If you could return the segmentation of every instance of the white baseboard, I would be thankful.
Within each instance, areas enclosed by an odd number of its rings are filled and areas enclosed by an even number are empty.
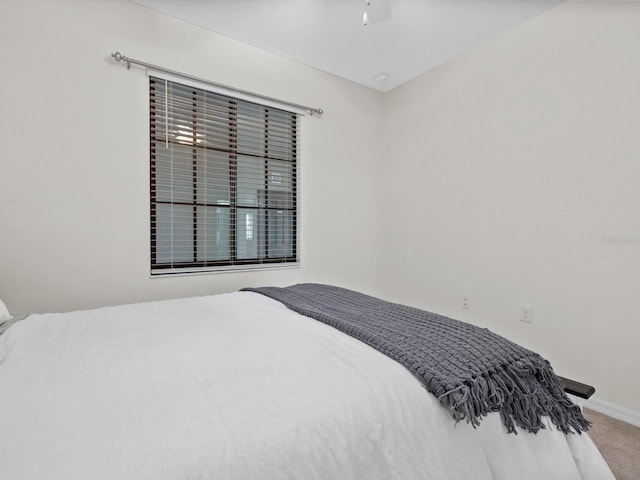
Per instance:
[[[640,413],[625,408],[597,398],[593,397],[587,400],[581,399],[582,406],[611,417],[631,424],[640,427]]]

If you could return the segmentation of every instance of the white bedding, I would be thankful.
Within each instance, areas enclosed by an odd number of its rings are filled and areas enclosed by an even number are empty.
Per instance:
[[[535,480],[614,479],[588,435],[567,435],[548,429],[537,434],[507,435],[497,413],[486,418],[477,430],[462,422],[455,426],[450,416],[405,368],[355,339],[321,323],[290,311],[279,303],[257,293],[239,292],[231,294],[112,307],[64,314],[33,315],[11,327],[0,339],[0,478],[10,480],[185,480],[190,479],[259,480],[272,479],[329,480],[355,479],[414,480],[474,479]]]

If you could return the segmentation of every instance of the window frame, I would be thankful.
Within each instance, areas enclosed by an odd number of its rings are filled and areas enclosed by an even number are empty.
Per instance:
[[[272,268],[290,268],[300,266],[300,238],[299,163],[300,121],[301,113],[269,102],[217,90],[179,78],[169,78],[149,72],[149,83],[150,197],[150,268],[152,276],[177,275]],[[156,100],[156,86],[159,81],[166,87],[171,83],[194,90],[192,95],[196,112],[198,93],[225,97],[229,105],[229,118],[228,129],[229,149],[218,149],[206,146],[198,146],[195,140],[198,122],[194,114],[192,133],[194,141],[192,145],[192,173],[191,188],[193,193],[191,201],[159,200],[157,196],[157,174],[158,154],[156,144],[161,141],[174,148],[179,142],[168,137],[160,138],[156,133],[155,123],[160,116],[158,105],[165,106],[168,96],[165,90],[165,100],[160,105]],[[261,130],[264,144],[268,146],[269,132],[269,112],[280,111],[278,115],[287,114],[290,121],[291,137],[291,160],[269,156],[267,148],[262,155],[252,155],[238,149],[238,106],[241,102],[261,109],[265,127]],[[158,205],[186,205],[193,210],[193,227],[191,245],[193,252],[191,261],[158,262]],[[198,260],[198,208],[226,208],[229,212],[228,228],[229,258]],[[198,200],[198,155],[205,150],[229,157],[229,204],[209,203]],[[263,190],[258,191],[265,198],[254,206],[243,205],[238,200],[238,157],[255,159],[254,166],[262,162],[264,177]],[[258,245],[263,242],[262,256],[260,246],[256,247],[257,256],[252,258],[239,258],[237,239],[239,234],[240,210],[253,210],[264,216],[265,228],[258,228],[258,215],[252,221],[253,234],[257,239]],[[269,162],[289,162],[291,170],[291,190],[283,192],[290,197],[290,205],[286,208],[270,204],[269,197],[270,180],[274,174],[270,172]],[[289,231],[283,227],[287,234],[289,255],[269,257],[269,239],[274,232],[277,236],[284,232],[268,230],[270,214],[287,209],[290,217]],[[164,110],[164,122],[174,121]],[[282,194],[283,190],[270,190]]]

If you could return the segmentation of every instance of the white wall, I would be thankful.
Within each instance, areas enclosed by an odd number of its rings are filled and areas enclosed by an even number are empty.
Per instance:
[[[381,271],[390,298],[483,325],[541,353],[551,361],[558,373],[598,386],[597,397],[640,413],[640,317],[636,308],[640,292],[640,3],[598,3],[568,2],[480,46],[473,52],[405,84],[385,96],[385,176],[388,187],[383,212],[383,242],[388,253]],[[533,305],[533,324],[519,323],[519,304]],[[470,295],[471,310],[460,308],[462,294]]]
[[[375,198],[374,172],[381,146],[371,139],[371,132],[380,132],[380,96],[377,92],[182,22],[130,2],[118,1],[0,1],[0,103],[2,110],[0,117],[0,297],[16,312],[64,311],[120,303],[230,291],[246,285],[289,284],[311,280],[322,281],[369,290],[374,287],[376,274],[374,243],[368,241],[377,229],[377,219],[371,205]],[[143,70],[114,63],[109,55],[116,50],[132,57],[261,94],[325,109],[324,118],[304,117],[302,125],[302,268],[250,273],[232,273],[158,279],[149,279],[149,226],[148,79]],[[358,235],[344,235],[354,222],[356,211]],[[348,197],[352,207],[345,208],[344,199]]]

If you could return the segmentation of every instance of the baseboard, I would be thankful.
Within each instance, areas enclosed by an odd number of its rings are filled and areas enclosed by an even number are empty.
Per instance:
[[[633,411],[594,397],[587,400],[580,399],[582,406],[592,410],[633,425],[640,427],[640,413]]]

